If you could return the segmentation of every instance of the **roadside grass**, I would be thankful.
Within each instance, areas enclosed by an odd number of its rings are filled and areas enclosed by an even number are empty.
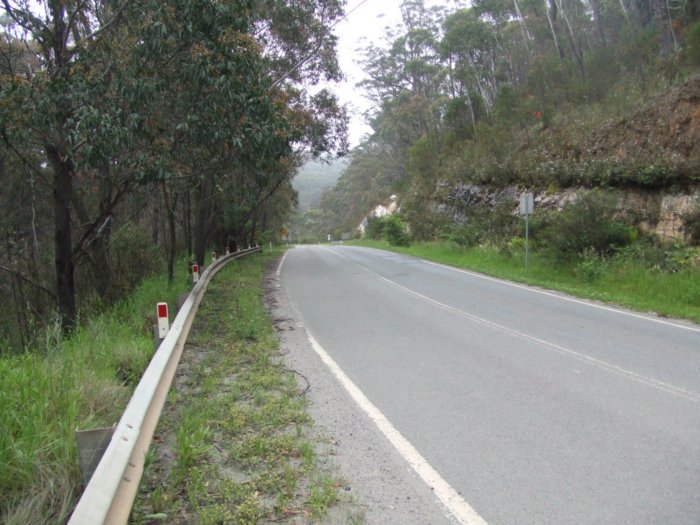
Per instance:
[[[173,389],[160,420],[147,467],[132,514],[132,524],[179,523],[217,524],[230,523],[249,525],[264,523],[315,523],[330,519],[329,523],[361,523],[361,517],[353,504],[339,494],[342,481],[327,463],[307,412],[307,402],[292,371],[285,369],[276,332],[263,303],[263,267],[274,260],[274,254],[264,254],[232,262],[214,277],[202,302],[182,357]],[[341,501],[348,504],[340,512]]]
[[[74,431],[110,426],[117,422],[132,392],[154,351],[151,327],[148,317],[154,315],[156,302],[167,301],[173,311],[178,295],[187,289],[185,271],[177,276],[176,284],[168,289],[166,277],[156,277],[145,280],[130,299],[121,302],[102,314],[76,329],[70,337],[62,338],[59,325],[55,324],[45,330],[43,346],[21,354],[4,355],[0,360],[0,512],[0,522],[7,525],[52,525],[65,522],[76,502],[80,479]]]
[[[465,248],[449,243],[415,243],[408,247],[395,247],[384,241],[361,240],[352,244],[382,249],[414,256],[463,269],[467,269],[495,277],[535,286],[561,291],[578,297],[602,301],[644,312],[654,312],[662,316],[686,319],[700,324],[700,267],[689,267],[670,272],[648,266],[632,258],[599,259],[572,264],[560,264],[554,263],[536,252],[530,254],[528,268],[524,268],[524,253],[518,251],[505,253],[492,246]]]

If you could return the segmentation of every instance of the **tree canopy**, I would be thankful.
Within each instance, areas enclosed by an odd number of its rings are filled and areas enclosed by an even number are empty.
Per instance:
[[[31,212],[12,213],[2,220],[2,287],[14,290],[17,309],[24,311],[27,298],[41,291],[18,331],[28,337],[28,317],[46,320],[55,306],[66,328],[77,322],[82,301],[95,292],[105,299],[124,292],[122,283],[110,282],[109,266],[117,255],[110,246],[113,233],[128,225],[139,224],[166,253],[172,275],[175,253],[185,248],[202,264],[208,246],[229,247],[259,242],[264,232],[275,228],[296,201],[289,182],[303,159],[346,150],[346,114],[332,94],[316,87],[320,81],[339,78],[332,27],[343,15],[344,0],[315,0],[303,3],[268,0],[229,2],[194,0],[43,1],[32,4],[19,0],[3,0],[0,82],[0,149],[4,180],[3,207],[16,199],[31,203]]]

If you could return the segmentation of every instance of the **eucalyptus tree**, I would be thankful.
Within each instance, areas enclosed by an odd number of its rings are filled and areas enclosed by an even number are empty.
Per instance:
[[[125,49],[128,23],[134,20],[140,6],[137,0],[75,2],[55,0],[33,3],[22,1],[3,0],[4,13],[21,35],[27,48],[35,51],[38,67],[25,77],[4,78],[0,122],[6,143],[15,151],[19,144],[30,144],[42,149],[44,158],[33,164],[31,169],[41,171],[45,167],[52,197],[54,241],[53,250],[57,307],[66,327],[72,326],[76,321],[75,270],[77,259],[86,252],[116,205],[135,182],[138,169],[129,147],[141,124],[138,114],[127,108],[134,99],[129,92],[118,87],[119,81],[132,76],[124,72],[125,64],[119,56]],[[78,189],[80,182],[88,188],[87,179],[105,182],[99,212],[90,213],[84,208]],[[73,215],[79,211],[81,216],[77,232]]]
[[[257,183],[273,192],[292,174],[277,170],[280,160],[305,150],[313,154],[330,149],[343,149],[345,116],[333,98],[323,95],[312,97],[294,85],[306,85],[339,75],[330,25],[342,15],[342,0],[319,0],[301,3],[266,1],[219,2],[211,0],[137,0],[83,1],[49,0],[32,4],[22,0],[1,0],[5,14],[17,30],[25,47],[34,53],[38,67],[27,76],[4,76],[0,101],[0,127],[9,151],[19,156],[21,144],[35,145],[43,153],[32,160],[25,159],[36,172],[46,171],[53,212],[55,284],[58,310],[66,328],[76,321],[75,269],[81,259],[98,263],[103,259],[114,210],[140,184],[157,184],[166,198],[170,237],[170,263],[175,248],[173,220],[177,204],[193,201],[195,252],[202,261],[215,208],[214,196],[222,180],[235,179],[243,173],[258,178]]]

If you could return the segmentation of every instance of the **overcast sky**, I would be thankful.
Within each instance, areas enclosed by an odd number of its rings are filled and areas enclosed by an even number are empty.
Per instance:
[[[356,48],[365,48],[371,43],[380,44],[386,28],[395,26],[401,19],[399,7],[401,0],[366,0],[363,4],[361,0],[349,0],[345,11],[351,14],[335,28],[335,34],[339,37],[338,48],[338,54],[341,67],[347,78],[346,82],[331,87],[338,95],[341,101],[348,104],[351,114],[350,133],[350,147],[356,146],[363,135],[368,133],[372,130],[363,122],[362,113],[369,108],[369,103],[362,97],[361,90],[354,86],[364,78],[361,67],[356,62],[362,56]]]

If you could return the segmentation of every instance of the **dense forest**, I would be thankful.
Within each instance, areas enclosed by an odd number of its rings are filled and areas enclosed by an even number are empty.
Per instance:
[[[351,162],[334,189],[324,193],[320,209],[306,215],[315,218],[318,232],[354,232],[366,213],[394,193],[399,196],[401,212],[398,218],[413,239],[455,238],[464,244],[476,242],[490,231],[499,230],[506,241],[515,233],[512,192],[505,214],[491,206],[487,215],[476,216],[466,203],[457,224],[441,210],[475,187],[496,193],[506,188],[554,193],[567,188],[642,189],[679,188],[692,191],[700,182],[699,126],[700,80],[694,75],[700,65],[700,14],[696,0],[476,0],[446,7],[429,7],[421,0],[407,0],[402,3],[402,23],[388,31],[383,45],[365,48],[362,61],[367,78],[361,85],[373,104],[372,135],[351,153]]]
[[[40,327],[56,319],[69,331],[88,310],[97,310],[128,294],[145,274],[167,267],[171,280],[176,259],[182,252],[202,264],[209,249],[220,251],[263,241],[284,225],[297,197],[290,182],[298,167],[311,157],[345,152],[347,117],[333,95],[318,84],[340,78],[332,27],[344,16],[342,0],[287,2],[280,0],[250,0],[230,2],[203,0],[49,0],[34,2],[3,0],[0,21],[0,290],[0,350],[29,348]]]

